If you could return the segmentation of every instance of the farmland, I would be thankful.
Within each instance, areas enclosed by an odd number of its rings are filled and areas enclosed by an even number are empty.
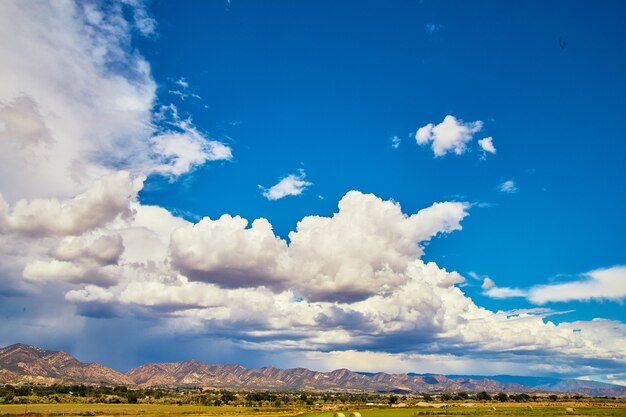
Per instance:
[[[246,416],[267,417],[333,417],[334,411],[320,411],[310,407],[265,407],[215,406],[154,404],[72,404],[14,404],[0,405],[0,416],[26,416],[35,417],[58,416],[110,416],[185,417],[205,416],[210,417],[242,417]],[[396,408],[387,407],[353,408],[339,408],[347,416],[353,411],[359,411],[362,417],[410,417],[433,416],[486,416],[503,417],[510,416],[539,417],[564,416],[568,415],[581,416],[626,416],[626,404],[619,402],[598,402],[554,403],[535,404],[531,406],[520,404],[458,404],[444,408],[422,408],[418,407]],[[574,409],[573,413],[567,413],[568,406]]]

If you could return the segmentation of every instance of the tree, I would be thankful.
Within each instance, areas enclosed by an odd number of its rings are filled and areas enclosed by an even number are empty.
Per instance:
[[[501,402],[504,402],[508,401],[508,395],[505,393],[501,392],[496,395],[496,399]]]
[[[221,396],[221,400],[224,404],[228,405],[228,404],[236,399],[235,395],[233,393],[229,392],[223,392]]]
[[[490,395],[487,392],[483,391],[479,393],[476,395],[477,400],[481,400],[488,401],[492,399]]]

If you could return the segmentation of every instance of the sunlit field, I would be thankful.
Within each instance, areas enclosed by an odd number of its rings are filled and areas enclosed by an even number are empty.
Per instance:
[[[33,404],[27,406],[23,404],[12,404],[8,405],[0,405],[0,415],[61,416],[89,416],[93,415],[104,416],[147,416],[151,417],[180,415],[191,416],[245,416],[249,415],[260,416],[292,416],[304,412],[294,408],[253,408],[229,406],[170,405],[166,404]]]
[[[570,406],[562,405],[541,405],[529,407],[527,406],[497,406],[493,407],[490,405],[483,404],[474,406],[459,406],[435,409],[423,408],[404,408],[372,409],[355,410],[361,414],[361,417],[402,417],[435,416],[530,416],[563,416],[567,415],[590,416],[626,416],[626,404],[619,404],[584,406],[571,406],[574,409],[574,413],[570,414],[565,410]],[[316,413],[306,413],[302,417],[333,417],[333,412]],[[346,410],[343,414],[347,417],[352,410]]]
[[[195,416],[242,416],[275,417],[286,416],[317,417],[333,417],[335,411],[313,411],[305,407],[265,407],[257,408],[226,406],[217,407],[213,406],[138,404],[35,404],[31,405],[17,404],[0,405],[0,415],[7,416],[146,416],[152,417],[185,415],[190,417]],[[407,417],[430,416],[541,416],[626,416],[626,403],[604,403],[586,404],[548,404],[528,406],[522,405],[516,406],[508,405],[504,406],[485,404],[470,406],[455,406],[444,408],[395,408],[341,409],[343,414],[348,417],[351,412],[358,411],[362,417]],[[573,411],[566,411],[569,406]]]

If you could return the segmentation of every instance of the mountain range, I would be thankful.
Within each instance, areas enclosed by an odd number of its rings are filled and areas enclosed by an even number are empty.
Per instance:
[[[353,372],[347,369],[339,369],[329,372],[318,372],[303,368],[280,369],[270,366],[258,369],[249,369],[237,364],[208,364],[192,360],[180,362],[144,364],[123,374],[97,363],[83,363],[66,352],[48,350],[24,344],[15,344],[0,349],[0,383],[68,384],[73,383],[151,387],[203,387],[233,389],[268,390],[336,390],[398,392],[514,392],[518,393],[545,392],[565,392],[596,396],[626,397],[626,387],[593,381],[536,377],[519,377],[504,375],[486,377],[482,376],[445,375],[408,373],[398,374]]]

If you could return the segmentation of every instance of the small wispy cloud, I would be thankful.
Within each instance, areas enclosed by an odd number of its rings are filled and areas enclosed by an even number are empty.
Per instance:
[[[313,183],[304,180],[306,174],[304,170],[300,168],[298,174],[291,174],[283,178],[276,184],[268,189],[260,185],[258,186],[263,190],[262,195],[269,200],[277,200],[289,196],[294,196],[299,195],[308,187]]]
[[[505,193],[512,194],[517,193],[518,189],[517,184],[512,180],[508,180],[501,183],[498,187],[499,191],[503,193]]]
[[[541,305],[552,302],[561,302],[603,300],[622,302],[626,297],[626,266],[622,265],[608,268],[594,270],[580,275],[577,279],[567,282],[535,285],[525,289],[505,287],[499,287],[490,277],[484,277],[481,287],[484,295],[496,299],[502,299],[518,297],[522,297],[535,304]]]
[[[398,149],[401,143],[401,138],[396,135],[391,138],[391,145],[393,149]]]
[[[439,30],[443,28],[443,25],[439,24],[430,23],[426,23],[425,27],[425,31],[430,35],[432,35]]]
[[[617,266],[609,268],[595,270],[583,274],[581,278],[568,282],[533,286],[529,291],[529,301],[538,304],[543,304],[549,302],[588,301],[593,299],[598,300],[605,300],[620,301],[626,299],[626,266]]]
[[[498,299],[502,299],[520,297],[526,297],[528,293],[524,290],[516,288],[502,287],[498,287],[492,279],[488,277],[485,277],[481,286],[483,290],[483,294],[491,298]]]
[[[485,159],[487,153],[496,154],[496,149],[493,143],[493,138],[491,137],[486,137],[477,141],[479,145],[483,151],[482,159]]]
[[[190,91],[189,87],[190,85],[188,81],[183,77],[182,77],[177,80],[173,82],[177,88],[168,90],[169,93],[173,95],[178,97],[181,101],[185,101],[188,98],[192,98],[198,100],[202,100],[202,97],[199,95]]]

